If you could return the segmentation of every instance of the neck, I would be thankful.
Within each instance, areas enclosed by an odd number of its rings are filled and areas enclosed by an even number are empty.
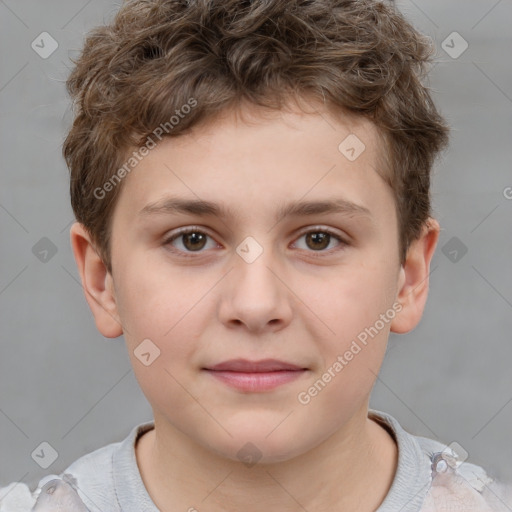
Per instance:
[[[155,416],[155,428],[141,437],[136,447],[136,455],[143,482],[156,506],[163,512],[178,510],[225,512],[226,508],[248,512],[260,512],[270,510],[279,510],[286,512],[333,510],[375,511],[382,502],[389,490],[397,467],[398,451],[394,440],[384,428],[368,418],[366,406],[358,416],[319,445],[293,459],[272,464],[259,464],[249,467],[239,462],[224,458],[199,445],[167,423]]]

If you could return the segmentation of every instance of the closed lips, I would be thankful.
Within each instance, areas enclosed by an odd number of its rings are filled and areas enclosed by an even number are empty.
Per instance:
[[[235,359],[223,362],[207,368],[205,368],[206,370],[217,371],[227,371],[243,373],[264,373],[282,371],[300,371],[308,369],[286,362],[273,359],[269,359],[258,361],[251,361],[243,359]]]

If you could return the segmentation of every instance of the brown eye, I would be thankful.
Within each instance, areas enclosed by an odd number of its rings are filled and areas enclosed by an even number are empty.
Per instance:
[[[205,245],[206,241],[206,237],[204,234],[196,232],[192,232],[190,233],[186,233],[181,235],[183,244],[188,250],[193,251],[201,250]]]
[[[172,251],[186,256],[195,252],[197,253],[204,252],[205,247],[207,248],[208,239],[214,240],[207,234],[196,228],[189,228],[187,229],[183,229],[168,238],[164,241],[164,245],[169,247]],[[214,242],[212,246],[213,247],[217,246]]]
[[[311,232],[306,234],[306,242],[309,248],[316,250],[323,250],[327,248],[329,244],[331,236],[330,234],[322,232]]]
[[[309,252],[316,252],[329,254],[339,249],[343,249],[347,244],[341,237],[327,229],[316,229],[303,233],[299,238],[299,240],[304,238],[305,243],[305,247],[301,247],[296,241],[295,245],[299,245],[299,249],[303,249]],[[330,250],[329,247],[333,241],[338,242]]]

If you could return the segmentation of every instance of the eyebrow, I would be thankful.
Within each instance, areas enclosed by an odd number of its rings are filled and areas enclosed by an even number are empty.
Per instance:
[[[204,200],[197,199],[187,199],[176,197],[168,197],[162,200],[148,204],[139,212],[139,216],[145,216],[153,214],[177,214],[181,213],[202,216],[216,216],[220,218],[236,217],[236,213],[230,208],[224,205]],[[277,211],[275,219],[276,223],[290,216],[308,216],[321,214],[338,213],[342,213],[348,215],[359,215],[371,217],[371,213],[369,209],[363,206],[342,198],[333,198],[331,199],[312,201],[294,201],[284,205]]]

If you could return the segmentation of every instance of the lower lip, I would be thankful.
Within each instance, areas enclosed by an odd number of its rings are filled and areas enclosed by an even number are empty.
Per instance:
[[[228,385],[242,391],[257,392],[270,390],[295,380],[304,374],[307,370],[298,370],[294,371],[288,370],[268,372],[249,373],[241,372],[205,370],[211,375]]]

